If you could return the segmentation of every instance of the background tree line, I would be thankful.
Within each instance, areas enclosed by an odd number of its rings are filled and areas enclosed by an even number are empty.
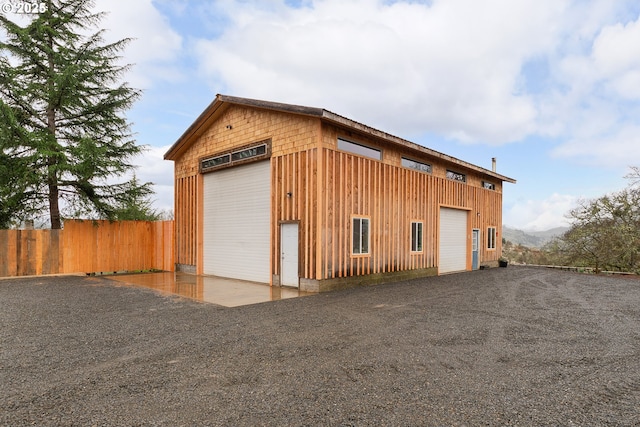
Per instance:
[[[571,225],[569,230],[540,249],[532,249],[504,242],[503,255],[511,261],[528,264],[569,266],[593,268],[596,272],[609,271],[629,272],[640,274],[640,167],[632,167],[630,172],[626,177],[630,183],[625,189],[590,200],[582,200],[567,215]]]

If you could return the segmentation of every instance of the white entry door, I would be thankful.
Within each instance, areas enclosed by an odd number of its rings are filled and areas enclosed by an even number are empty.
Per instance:
[[[283,223],[281,226],[281,248],[280,265],[281,269],[280,273],[280,282],[281,286],[293,287],[298,288],[299,286],[299,267],[298,232],[298,223]]]

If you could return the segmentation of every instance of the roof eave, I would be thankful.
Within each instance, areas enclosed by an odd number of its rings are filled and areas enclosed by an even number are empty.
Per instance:
[[[186,150],[192,138],[200,132],[204,125],[208,120],[222,105],[222,100],[221,102],[218,95],[207,107],[175,142],[164,155],[164,160],[176,160],[182,152]]]
[[[176,160],[189,146],[192,140],[202,134],[215,114],[226,104],[242,105],[251,107],[300,115],[316,117],[328,122],[347,127],[370,136],[399,145],[410,150],[436,158],[505,182],[516,184],[516,180],[442,153],[414,143],[331,112],[324,109],[245,98],[217,94],[215,99],[198,117],[164,155],[164,160]]]
[[[286,112],[303,115],[321,117],[324,110],[320,108],[302,106],[298,105],[281,103],[261,100],[237,97],[218,94],[217,97],[220,101],[234,104],[254,107],[264,109],[276,111]]]
[[[323,114],[322,118],[326,121],[348,127],[374,137],[397,144],[411,150],[434,157],[447,162],[459,165],[460,166],[503,181],[515,184],[516,180],[514,179],[464,161],[437,151],[428,148],[368,126],[331,112],[327,110],[323,110]]]
[[[230,96],[217,94],[215,99],[198,117],[180,137],[169,149],[164,156],[164,160],[176,160],[180,155],[189,145],[193,138],[199,136],[200,132],[214,114],[225,104],[235,104],[276,111],[286,112],[294,114],[318,117],[322,117],[324,109],[318,108],[310,107],[244,98]]]

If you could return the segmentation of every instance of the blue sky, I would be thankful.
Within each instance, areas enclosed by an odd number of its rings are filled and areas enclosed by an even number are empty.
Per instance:
[[[564,214],[581,198],[591,198],[624,188],[629,165],[640,166],[640,3],[636,0],[464,0],[399,1],[365,0],[222,0],[218,1],[162,0],[96,0],[96,8],[110,12],[100,26],[109,29],[107,39],[134,37],[123,59],[135,65],[127,77],[131,85],[145,90],[142,98],[129,113],[138,142],[151,148],[139,162],[138,177],[156,183],[156,208],[173,209],[172,162],[161,160],[164,153],[218,93],[319,107],[489,169],[492,156],[497,158],[498,172],[518,180],[517,184],[504,185],[504,224],[527,230],[541,230],[565,224]]]

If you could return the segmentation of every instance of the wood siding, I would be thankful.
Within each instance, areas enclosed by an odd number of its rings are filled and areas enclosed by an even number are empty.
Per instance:
[[[272,273],[280,275],[280,223],[284,221],[299,221],[299,261],[301,278],[315,278],[316,260],[317,256],[316,245],[318,222],[318,200],[316,192],[318,183],[317,174],[317,149],[306,150],[272,158],[272,169],[271,173],[272,189],[272,218],[271,229],[272,243],[271,247]]]
[[[63,230],[0,230],[0,277],[51,274],[86,273],[146,270],[155,269],[169,271],[173,271],[174,261],[173,221],[122,221],[118,222],[100,221],[75,221],[65,221]]]
[[[303,278],[320,280],[360,275],[437,267],[439,207],[444,206],[469,210],[469,240],[471,227],[480,229],[480,263],[498,260],[501,249],[501,236],[497,236],[496,249],[486,249],[486,227],[496,227],[500,233],[502,222],[501,213],[502,195],[498,192],[365,158],[347,153],[324,148],[319,159],[315,149],[272,158],[272,204],[274,211],[272,226],[273,245],[272,267],[274,274],[279,274],[279,224],[283,221],[300,221],[300,273]],[[368,255],[352,255],[351,226],[353,216],[369,217],[371,226]],[[424,247],[422,253],[411,252],[411,221],[423,222]]]
[[[201,159],[264,140],[271,140],[271,230],[270,265],[272,275],[280,276],[280,224],[284,222],[299,222],[299,272],[301,278],[313,280],[333,279],[377,273],[389,273],[438,267],[439,212],[441,206],[468,210],[468,231],[470,251],[472,227],[480,229],[480,264],[497,261],[501,252],[502,202],[502,181],[476,168],[465,168],[461,161],[438,154],[428,154],[394,142],[315,117],[240,105],[229,104],[222,106],[195,131],[189,144],[175,160],[175,182],[176,262],[180,268],[201,274],[203,263],[203,174],[198,173]],[[352,255],[351,218],[359,215],[369,218],[371,226],[370,253],[366,255]],[[338,136],[381,149],[383,160],[377,161],[338,150],[336,142]],[[424,246],[420,253],[411,252],[411,221],[423,222]],[[402,156],[432,165],[432,173],[428,174],[402,167]],[[496,249],[487,249],[487,227],[497,227]],[[465,174],[467,183],[454,182],[445,178],[448,169]],[[481,184],[485,180],[495,185],[495,190],[484,189]],[[470,269],[472,255],[468,253],[468,264]]]
[[[199,170],[199,160],[206,156],[213,156],[237,147],[245,146],[259,141],[272,140],[272,155],[276,156],[296,151],[300,151],[315,147],[318,141],[320,129],[320,122],[318,118],[300,116],[279,112],[252,108],[241,106],[228,106],[212,124],[202,134],[175,163],[175,171],[176,179],[197,174]]]
[[[175,179],[175,219],[176,263],[184,265],[196,265],[197,259],[198,205],[199,180],[197,175],[193,175]]]
[[[423,162],[432,166],[432,175],[436,177],[446,178],[446,173],[447,169],[452,169],[467,175],[467,184],[475,186],[481,187],[483,179],[496,185],[496,191],[502,192],[502,181],[489,177],[484,178],[477,174],[471,173],[458,165],[445,163],[438,159],[424,154],[391,144],[390,142],[378,139],[350,130],[345,130],[335,125],[325,123],[322,126],[322,147],[330,149],[337,149],[337,139],[342,138],[359,143],[381,150],[382,154],[382,163],[388,164],[392,166],[402,167],[401,162],[402,157]]]
[[[202,273],[202,208],[202,174],[199,174],[199,161],[204,157],[213,156],[231,149],[264,140],[271,140],[272,156],[301,151],[317,146],[320,136],[320,120],[316,118],[299,116],[273,111],[250,108],[242,106],[228,106],[222,111],[219,116],[175,163],[175,210],[176,232],[176,263],[183,266],[196,266],[196,273]]]

